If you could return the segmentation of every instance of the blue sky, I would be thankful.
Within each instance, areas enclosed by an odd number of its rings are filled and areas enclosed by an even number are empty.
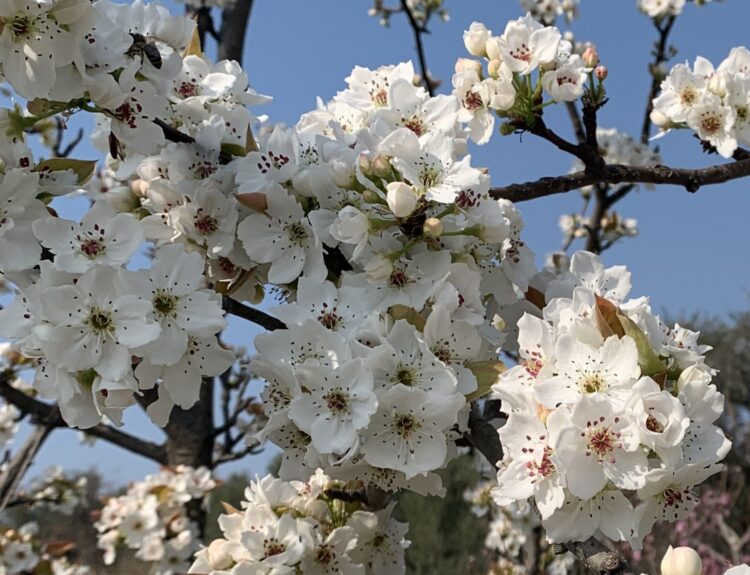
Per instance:
[[[650,295],[655,309],[673,314],[696,311],[725,314],[748,306],[750,229],[750,183],[743,181],[703,189],[695,194],[665,187],[634,193],[619,205],[622,216],[638,218],[640,235],[618,245],[605,254],[607,264],[627,264],[633,273],[634,295]],[[255,0],[244,59],[253,88],[276,99],[257,112],[268,114],[273,122],[295,123],[300,114],[314,108],[317,95],[327,100],[344,87],[344,79],[355,65],[374,67],[415,58],[412,36],[402,16],[395,15],[390,28],[384,28],[367,15],[370,0]],[[610,72],[607,84],[610,101],[600,115],[600,126],[639,133],[650,79],[646,71],[656,33],[649,20],[635,9],[636,0],[582,0],[581,16],[571,26],[578,39],[593,41]],[[700,54],[717,63],[735,46],[747,43],[747,23],[750,19],[750,0],[728,0],[699,8],[690,3],[676,23],[672,39],[680,52],[673,62],[693,59]],[[443,81],[440,92],[449,92],[454,59],[465,56],[461,33],[476,19],[501,34],[507,20],[521,15],[518,0],[445,0],[451,15],[450,23],[434,22],[426,41],[427,58],[433,75]],[[473,149],[473,165],[488,167],[496,186],[567,172],[571,159],[544,142],[526,136],[495,137],[487,146]],[[79,447],[75,431],[57,431],[39,455],[33,473],[56,462],[77,470],[97,466],[113,484],[123,484],[155,469],[151,463],[100,442],[93,448]],[[541,262],[545,253],[559,248],[560,238],[557,223],[560,214],[578,210],[581,197],[572,192],[519,205],[526,223],[525,238]],[[703,155],[696,141],[686,133],[674,133],[659,141],[664,163],[681,167],[708,166],[720,159]],[[135,407],[126,414],[126,431],[160,440],[161,435]],[[256,330],[234,320],[227,335],[233,341],[250,345]],[[224,469],[263,473],[269,456],[265,453]],[[563,110],[552,110],[547,123],[560,133],[570,135],[570,127]],[[86,158],[98,157],[89,146],[81,146],[76,155]],[[183,9],[172,2],[165,2],[175,12]],[[207,52],[214,55],[214,46],[209,42]]]

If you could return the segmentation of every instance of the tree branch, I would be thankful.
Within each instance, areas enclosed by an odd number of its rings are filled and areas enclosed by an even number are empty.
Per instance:
[[[237,0],[222,10],[222,23],[218,34],[221,40],[219,44],[218,57],[219,60],[234,60],[242,64],[245,38],[251,12],[253,6],[254,0]]]
[[[245,305],[225,295],[222,299],[223,309],[228,313],[255,323],[271,331],[279,329],[284,329],[288,326],[276,318],[262,311]]]
[[[24,444],[18,451],[10,462],[5,470],[0,477],[0,513],[4,510],[14,497],[19,486],[24,476],[28,470],[38,452],[55,426],[55,422],[51,421],[36,426]]]
[[[472,446],[480,452],[493,467],[497,468],[497,464],[503,457],[503,450],[498,433],[497,427],[491,423],[494,419],[499,419],[501,415],[499,408],[501,403],[497,400],[486,400],[484,408],[480,414],[478,403],[472,404],[468,425],[469,429],[464,435],[464,439],[468,441]]]
[[[120,431],[110,426],[101,423],[91,428],[79,430],[89,435],[102,439],[129,451],[133,452],[161,464],[167,464],[166,452],[164,446],[135,437]],[[0,395],[23,412],[31,415],[32,419],[39,422],[51,422],[51,428],[64,428],[69,429],[65,424],[56,405],[47,404],[31,397],[11,386],[6,377],[0,377]]]
[[[713,166],[700,169],[688,169],[676,168],[660,165],[646,167],[630,166],[615,164],[604,166],[600,172],[594,173],[583,171],[555,177],[544,177],[534,181],[502,187],[498,187],[490,189],[490,196],[495,199],[506,199],[516,202],[520,202],[562,193],[599,183],[617,184],[624,183],[630,184],[643,183],[672,185],[684,187],[688,192],[695,193],[703,186],[718,184],[750,176],[750,160],[746,159],[732,163]]]
[[[624,559],[616,552],[611,550],[598,540],[591,536],[587,541],[571,543],[567,543],[560,546],[563,550],[572,552],[579,561],[592,573],[596,575],[635,575],[630,569]]]
[[[400,0],[401,6],[406,15],[413,33],[422,77],[423,84],[430,96],[434,96],[435,85],[430,76],[426,60],[425,50],[423,45],[422,36],[426,31],[425,27],[418,22],[415,17],[406,0]]]

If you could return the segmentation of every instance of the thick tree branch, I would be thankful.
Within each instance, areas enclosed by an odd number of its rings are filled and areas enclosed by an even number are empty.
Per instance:
[[[82,431],[87,434],[109,442],[122,448],[162,464],[167,464],[166,452],[164,446],[135,437],[104,424],[99,424],[91,428]],[[0,377],[0,396],[4,397],[8,402],[14,405],[21,411],[30,415],[33,421],[51,423],[51,428],[68,428],[63,421],[57,406],[44,403],[31,397],[11,386],[6,377]]]
[[[430,96],[434,96],[435,85],[431,78],[427,64],[425,51],[422,39],[422,35],[427,32],[424,25],[420,24],[415,17],[406,0],[400,0],[401,6],[406,15],[414,36],[415,42],[423,83]]]
[[[225,295],[222,300],[223,309],[228,313],[255,323],[271,331],[278,329],[284,329],[288,326],[276,318],[264,312],[241,303]]]
[[[673,185],[683,187],[689,192],[694,193],[704,186],[718,184],[750,176],[750,160],[746,159],[732,163],[713,166],[707,168],[693,169],[674,168],[660,165],[647,167],[630,166],[615,164],[605,166],[597,173],[582,171],[555,177],[544,177],[534,181],[490,189],[490,196],[495,199],[508,199],[515,202],[519,202],[562,193],[599,183],[618,184],[632,184],[643,183]]]
[[[490,464],[496,468],[498,463],[503,457],[503,450],[497,430],[497,425],[491,422],[500,418],[500,402],[496,400],[486,400],[481,413],[478,404],[472,404],[468,425],[469,429],[464,435],[464,439],[483,455]]]
[[[246,32],[254,0],[237,0],[222,11],[222,22],[218,34],[221,40],[219,44],[218,57],[219,60],[233,60],[242,63]]]

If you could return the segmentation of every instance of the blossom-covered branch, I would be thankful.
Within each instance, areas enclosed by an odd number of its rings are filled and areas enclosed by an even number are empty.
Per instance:
[[[5,400],[14,405],[22,412],[30,415],[33,420],[57,428],[67,428],[61,416],[57,406],[47,404],[31,397],[25,393],[11,386],[7,379],[3,378],[0,381],[0,394]],[[166,464],[166,454],[164,446],[145,440],[136,437],[118,430],[106,424],[99,424],[84,430],[87,434],[109,442],[122,448],[162,464]]]

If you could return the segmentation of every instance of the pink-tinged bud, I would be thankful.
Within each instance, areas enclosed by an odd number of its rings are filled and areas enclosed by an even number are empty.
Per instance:
[[[442,234],[443,230],[443,226],[441,221],[437,218],[427,218],[423,225],[423,233],[425,236],[438,238]]]
[[[701,575],[702,571],[702,560],[696,551],[689,547],[680,547],[674,548],[670,546],[661,562],[661,575]]]
[[[130,183],[131,190],[136,196],[141,197],[145,197],[148,191],[149,187],[148,182],[144,180],[140,179],[135,179]]]
[[[590,46],[583,52],[582,57],[584,64],[587,68],[594,68],[598,65],[600,61],[598,53],[595,46]]]
[[[502,61],[499,59],[492,59],[488,64],[488,72],[491,78],[497,78],[499,74],[500,69],[502,66]]]
[[[383,178],[388,178],[392,173],[392,167],[389,159],[385,156],[379,155],[372,158],[371,162],[371,166],[372,172],[375,176]]]
[[[468,58],[458,58],[455,65],[455,72],[458,74],[468,71],[474,71],[480,78],[482,74],[482,64],[477,60],[472,59]]]
[[[266,195],[264,193],[256,192],[250,193],[236,194],[237,200],[244,206],[259,212],[264,212],[268,207]]]
[[[370,155],[363,153],[359,155],[358,160],[359,167],[364,175],[369,175],[371,171],[371,164]]]
[[[608,76],[608,69],[604,66],[600,66],[602,65],[596,67],[594,72],[597,78],[601,80],[605,80]]]

